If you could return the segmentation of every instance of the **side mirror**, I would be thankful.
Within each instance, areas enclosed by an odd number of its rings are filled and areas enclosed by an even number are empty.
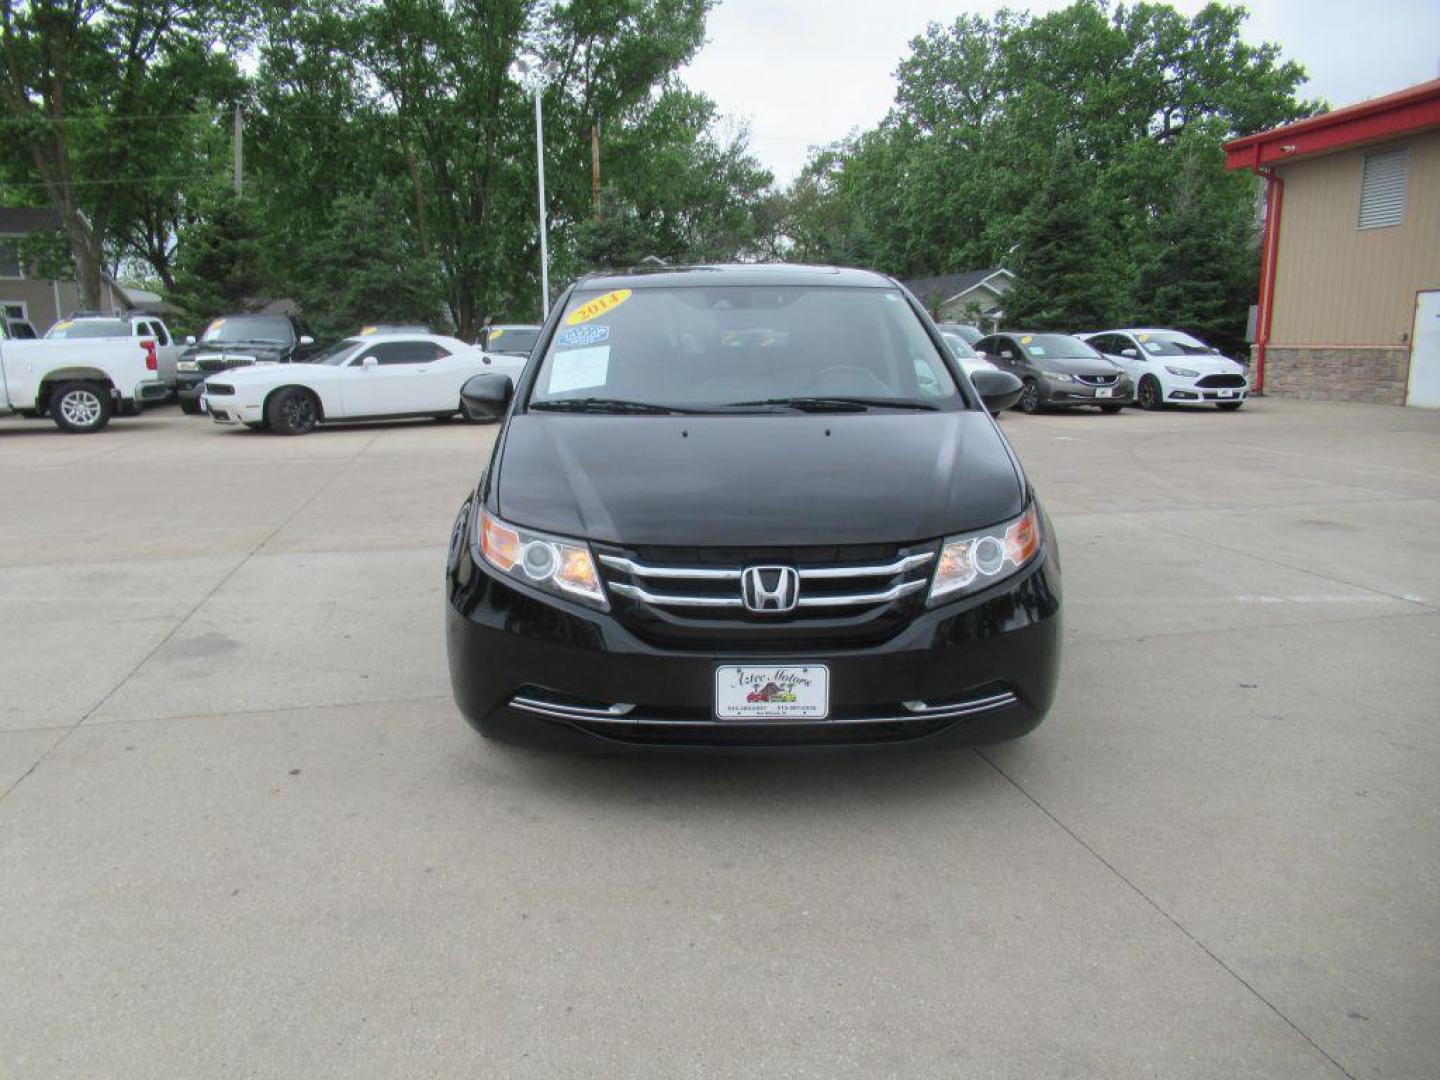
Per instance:
[[[1139,352],[1134,348],[1125,348],[1121,350],[1121,356],[1133,359],[1139,359]]]
[[[193,334],[186,336],[185,343],[189,346],[194,346],[196,343],[196,338]]]
[[[372,355],[367,355],[361,359],[360,364],[363,369],[373,369],[378,365],[378,361],[376,357]]]
[[[971,382],[987,410],[992,414],[996,414],[1016,404],[1021,396],[1024,384],[1021,379],[1011,373],[999,369],[975,371],[971,376]]]
[[[306,346],[313,344],[315,340],[313,336],[306,334],[308,335],[301,335],[299,339],[299,345]]]
[[[508,408],[514,392],[514,386],[509,376],[496,372],[487,372],[472,376],[461,388],[461,402],[468,417],[474,420],[491,421],[500,419]]]

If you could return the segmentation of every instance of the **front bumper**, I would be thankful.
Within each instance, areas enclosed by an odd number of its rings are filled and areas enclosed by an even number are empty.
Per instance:
[[[163,382],[156,380],[147,380],[137,384],[135,390],[135,401],[141,405],[157,403],[165,401],[169,395],[169,391]]]
[[[1249,386],[1216,388],[1199,386],[1192,380],[1188,382],[1171,383],[1165,387],[1165,400],[1170,403],[1183,404],[1194,404],[1245,401],[1249,391]]]
[[[1045,379],[1040,380],[1041,400],[1044,404],[1054,406],[1080,406],[1127,405],[1134,401],[1134,392],[1132,384],[1123,378],[1111,387],[1095,387],[1080,383],[1058,383]]]
[[[814,651],[709,651],[658,647],[636,637],[612,615],[535,592],[472,561],[464,533],[452,548],[447,594],[447,641],[453,696],[466,719],[483,733],[514,741],[676,748],[813,748],[943,740],[990,742],[1021,736],[1041,722],[1055,695],[1060,649],[1060,573],[1047,521],[1045,552],[1020,574],[982,593],[924,612],[880,645]],[[719,664],[825,664],[829,669],[829,718],[796,722],[716,720],[714,712],[715,669]]]

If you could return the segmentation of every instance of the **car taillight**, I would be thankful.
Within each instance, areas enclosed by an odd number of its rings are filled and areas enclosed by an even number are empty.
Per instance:
[[[146,366],[149,371],[158,371],[158,358],[155,340],[145,340],[141,343],[146,352]]]

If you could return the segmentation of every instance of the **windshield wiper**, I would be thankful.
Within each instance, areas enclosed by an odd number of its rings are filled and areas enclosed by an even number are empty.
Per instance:
[[[629,400],[594,397],[532,401],[528,407],[533,410],[561,411],[621,414],[639,414],[672,415],[689,413],[693,411],[674,406]]]
[[[792,396],[733,402],[728,405],[735,408],[754,406],[786,406],[805,412],[863,412],[872,407],[935,411],[937,406],[917,400],[850,396]]]

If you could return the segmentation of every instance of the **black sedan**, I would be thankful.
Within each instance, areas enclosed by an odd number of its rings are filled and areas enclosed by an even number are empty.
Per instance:
[[[1017,407],[1028,414],[1046,407],[1098,406],[1105,413],[1117,413],[1133,400],[1133,384],[1121,369],[1079,338],[1064,334],[1011,331],[985,337],[974,346],[981,356],[1023,379],[1024,389]]]

